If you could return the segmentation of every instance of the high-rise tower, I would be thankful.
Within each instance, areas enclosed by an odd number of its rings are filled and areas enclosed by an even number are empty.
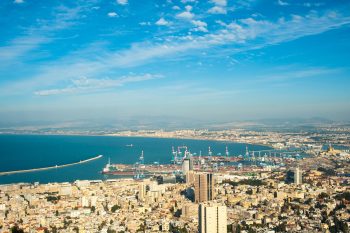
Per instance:
[[[186,174],[189,170],[190,172],[190,159],[186,158],[183,160],[182,166],[182,170],[183,174]]]
[[[215,193],[214,186],[215,184],[213,174],[209,173],[206,173],[202,174],[197,174],[195,177],[195,202],[198,203],[213,200],[215,197]]]
[[[206,203],[199,204],[198,217],[199,233],[227,233],[227,213],[226,206],[222,205]]]
[[[297,185],[302,184],[302,170],[298,167],[297,167],[294,172],[294,183]]]

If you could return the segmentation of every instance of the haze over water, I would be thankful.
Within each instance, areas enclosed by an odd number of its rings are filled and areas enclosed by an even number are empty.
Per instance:
[[[103,158],[87,163],[59,169],[27,173],[17,174],[6,176],[0,176],[0,183],[33,182],[37,181],[41,183],[56,182],[61,182],[88,179],[107,179],[100,172],[110,158],[112,163],[121,163],[132,164],[136,162],[142,150],[144,151],[145,159],[145,163],[151,163],[155,162],[164,163],[170,163],[172,146],[180,146],[187,145],[192,153],[199,153],[200,150],[204,156],[206,154],[210,145],[214,155],[218,153],[224,154],[226,144],[228,147],[231,155],[234,156],[245,153],[245,148],[246,144],[232,143],[198,140],[154,138],[130,137],[78,136],[59,136],[25,135],[0,135],[0,171],[5,171],[27,169],[58,165],[80,161],[101,154],[105,156]],[[249,145],[250,150],[266,149],[267,147],[256,145]],[[132,143],[133,147],[125,146]]]

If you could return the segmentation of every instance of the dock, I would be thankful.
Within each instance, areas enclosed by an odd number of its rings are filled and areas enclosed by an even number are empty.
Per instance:
[[[99,155],[85,160],[82,160],[78,162],[71,163],[60,165],[51,166],[47,167],[37,168],[21,170],[9,171],[4,172],[0,172],[0,176],[10,175],[14,174],[25,173],[41,171],[55,169],[67,167],[76,165],[86,163],[99,159],[103,157],[103,155]]]

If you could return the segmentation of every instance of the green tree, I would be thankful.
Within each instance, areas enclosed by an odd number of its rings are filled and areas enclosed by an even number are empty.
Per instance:
[[[11,232],[14,233],[24,233],[23,229],[20,229],[18,225],[14,225],[11,229]]]
[[[116,204],[117,205],[112,206],[111,211],[114,212],[112,213],[117,212],[115,211],[121,209],[121,206],[120,206]]]

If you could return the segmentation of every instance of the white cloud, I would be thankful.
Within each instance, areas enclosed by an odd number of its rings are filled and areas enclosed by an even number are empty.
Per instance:
[[[117,3],[121,5],[125,5],[128,4],[128,0],[117,0]]]
[[[185,7],[186,11],[190,11],[194,8],[192,6],[188,5],[186,6]]]
[[[93,92],[113,88],[120,87],[128,83],[139,82],[155,79],[162,78],[162,75],[144,74],[146,75],[132,76],[124,76],[120,78],[116,79],[104,78],[106,79],[94,79],[85,77],[77,79],[72,80],[70,85],[66,87],[58,89],[49,89],[37,91],[33,94],[43,96],[63,94],[71,93],[88,92]]]
[[[43,44],[47,43],[51,40],[43,36],[23,36],[25,37],[20,37],[13,40],[6,46],[4,46],[0,47],[0,61],[3,65],[7,63],[11,63],[12,61],[16,61],[18,57],[22,57],[22,56],[39,47]]]
[[[140,22],[139,24],[142,26],[149,26],[152,24],[149,22]]]
[[[203,27],[207,27],[207,23],[204,22],[199,20],[192,20],[192,23],[196,26],[200,27],[201,25]]]
[[[226,14],[227,12],[226,8],[224,7],[219,6],[215,6],[211,8],[208,10],[208,13],[215,14]]]
[[[185,11],[178,14],[175,16],[178,18],[189,20],[191,20],[195,15],[190,11],[194,8],[192,6],[188,5],[185,6]]]
[[[14,3],[19,4],[25,3],[24,2],[24,0],[14,0]]]
[[[80,14],[86,10],[92,9],[89,4],[83,5],[73,8],[68,8],[64,6],[60,6],[53,9],[53,13],[55,17],[49,20],[42,20],[38,21],[37,25],[33,25],[28,28],[23,30],[25,35],[16,38],[12,40],[0,47],[0,62],[3,68],[4,67],[15,62],[20,63],[37,55],[34,51],[41,46],[54,41],[54,38],[49,36],[55,33],[70,27],[75,24],[75,20],[79,18]],[[18,1],[19,3],[22,1]]]
[[[184,4],[189,3],[193,3],[198,1],[196,0],[182,0],[180,1]]]
[[[111,65],[125,66],[130,65],[137,65],[152,61],[153,59],[191,51],[198,49],[206,49],[214,46],[227,45],[239,45],[239,49],[229,50],[231,53],[264,47],[310,35],[318,34],[323,32],[346,24],[350,24],[350,17],[342,17],[333,12],[329,12],[323,15],[318,15],[314,13],[309,14],[296,21],[293,18],[289,20],[281,19],[275,22],[264,20],[257,20],[249,18],[227,24],[221,30],[201,36],[195,36],[171,37],[163,44],[156,44],[142,43],[134,44],[130,50],[126,50],[115,55],[111,55]],[[198,20],[192,22],[194,25],[205,26],[204,22]],[[257,38],[259,42],[253,43]]]
[[[198,27],[194,28],[194,32],[195,31],[208,32],[208,29],[205,27],[199,26],[201,27]]]
[[[0,93],[22,93],[24,89],[28,90],[32,90],[37,87],[51,86],[58,83],[62,80],[67,80],[76,79],[76,77],[91,76],[99,77],[119,68],[127,68],[140,66],[154,61],[183,58],[192,57],[205,52],[207,57],[230,55],[274,45],[311,35],[315,35],[350,24],[350,16],[343,15],[338,12],[330,11],[324,14],[319,14],[313,11],[303,16],[289,18],[281,18],[275,21],[259,20],[248,18],[225,24],[219,30],[203,35],[171,36],[163,38],[163,42],[154,42],[148,41],[132,44],[130,49],[115,51],[110,51],[106,48],[100,48],[100,56],[95,53],[84,53],[84,51],[76,51],[72,56],[71,54],[51,64],[46,64],[42,69],[38,71],[39,75],[33,76],[29,79],[3,85],[0,89]],[[224,49],[212,49],[224,45]],[[191,23],[200,25],[201,23],[196,21]]]
[[[226,26],[228,25],[221,20],[216,20],[215,22],[221,26]]]
[[[278,0],[277,3],[277,4],[281,6],[286,6],[290,4],[281,0]]]
[[[290,67],[281,67],[281,69],[279,69],[273,73],[268,75],[261,76],[254,82],[281,82],[289,80],[293,80],[307,78],[319,77],[327,75],[335,74],[341,72],[341,69],[333,69],[322,67],[309,67],[301,69],[300,68]],[[293,68],[292,70],[289,68]]]
[[[118,14],[115,12],[110,12],[106,15],[108,15],[108,17],[115,18],[113,17],[118,17]]]
[[[208,10],[208,13],[215,14],[226,14],[227,12],[227,8],[226,10],[227,4],[227,0],[212,0],[212,2],[216,5],[214,6]]]
[[[227,0],[212,0],[213,3],[218,6],[227,6]]]
[[[192,24],[196,26],[195,31],[197,31],[208,32],[207,27],[207,23],[204,22],[199,20],[192,20],[192,22],[191,20]]]
[[[185,11],[176,15],[177,18],[185,19],[189,20],[193,18],[194,16],[194,14],[188,11]]]
[[[306,2],[302,4],[303,6],[308,7],[319,7],[325,5],[325,3],[317,2],[309,3],[311,2]]]
[[[180,10],[180,7],[178,6],[173,6],[172,9],[175,10]]]
[[[170,23],[163,18],[160,18],[155,24],[159,26],[165,26],[169,24]]]

